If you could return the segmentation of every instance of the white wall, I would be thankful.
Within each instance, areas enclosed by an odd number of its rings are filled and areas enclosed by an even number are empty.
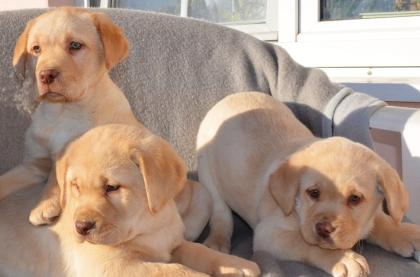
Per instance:
[[[0,10],[12,10],[28,8],[44,8],[48,7],[48,0],[0,0]]]
[[[76,2],[78,5],[82,4],[82,1],[66,0],[0,0],[0,11],[10,10],[25,9],[40,8],[44,8],[62,6],[73,6]]]

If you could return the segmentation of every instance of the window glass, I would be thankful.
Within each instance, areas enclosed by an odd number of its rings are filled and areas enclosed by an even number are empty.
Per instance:
[[[321,8],[321,20],[334,20],[357,19],[378,18],[385,17],[408,16],[420,15],[420,0],[320,0]]]
[[[136,0],[117,0],[114,5],[115,7],[122,8],[138,9],[142,10],[159,12],[164,13],[176,15],[180,15],[181,0],[140,0],[142,1]]]
[[[267,0],[189,0],[189,16],[197,18],[205,19],[209,21],[220,23],[247,23],[264,22],[266,18],[266,12]]]
[[[258,23],[265,22],[266,18],[266,14],[267,0],[187,0],[189,1],[173,0],[114,0],[112,6],[120,8],[140,9],[141,10],[161,12],[176,15],[180,15],[181,6],[188,2],[188,16],[206,20],[218,23]]]
[[[102,1],[98,0],[88,0],[87,3],[89,7],[93,7],[95,8],[100,7],[100,2]],[[83,6],[84,5],[84,1],[82,0],[75,0],[75,5],[79,6]]]

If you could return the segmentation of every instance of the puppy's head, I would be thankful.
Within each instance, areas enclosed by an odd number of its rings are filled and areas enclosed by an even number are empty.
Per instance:
[[[57,177],[61,190],[61,204],[66,215],[70,215],[75,233],[82,241],[86,240],[92,243],[107,244],[116,244],[130,240],[137,235],[147,233],[166,223],[159,219],[162,211],[171,208],[167,205],[182,188],[186,179],[186,167],[184,163],[166,141],[143,130],[128,126],[120,125],[108,125],[92,129],[69,145],[57,164]]]
[[[295,210],[299,218],[301,234],[308,243],[331,249],[347,249],[353,247],[357,241],[367,236],[373,226],[373,217],[385,196],[391,217],[398,224],[401,220],[408,206],[408,198],[407,193],[396,171],[377,155],[366,147],[343,138],[336,137],[317,141],[293,154],[270,176],[269,190],[274,199],[287,216]]]
[[[105,72],[125,58],[128,53],[128,42],[123,33],[106,15],[99,13],[91,13],[85,10],[77,8],[57,8],[38,17],[28,22],[25,29],[16,42],[13,60],[14,67],[24,76],[26,67],[29,63],[33,64],[38,88],[39,98],[54,102],[71,101],[76,101],[85,95],[90,88],[96,85]]]

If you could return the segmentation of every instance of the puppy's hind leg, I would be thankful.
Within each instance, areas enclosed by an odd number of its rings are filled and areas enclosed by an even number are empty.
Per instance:
[[[414,257],[419,262],[417,253],[420,253],[420,226],[405,222],[398,224],[395,223],[391,217],[386,214],[380,208],[375,216],[374,227],[368,238],[368,241],[381,247],[389,251],[394,252],[404,257]]]
[[[27,161],[11,169],[1,176],[0,177],[0,199],[2,199],[18,190],[43,182],[47,179],[50,166],[50,159],[39,159]]]
[[[219,196],[219,199],[213,196],[213,204],[212,215],[210,219],[210,231],[209,235],[205,241],[204,244],[211,248],[225,253],[229,253],[231,245],[230,244],[231,238],[233,231],[233,221],[232,214],[229,208]]]
[[[216,182],[211,174],[205,157],[199,156],[198,163],[198,169],[200,182],[207,188],[210,193],[213,202],[212,213],[210,220],[210,231],[209,235],[205,241],[204,244],[211,248],[222,252],[229,253],[230,251],[230,242],[233,231],[233,218],[230,209],[224,201],[217,188]]]
[[[186,240],[193,241],[197,239],[202,232],[204,228],[209,220],[211,214],[212,206],[212,200],[210,195],[207,189],[201,184],[197,182],[191,180],[187,180],[185,187],[181,193],[177,196],[176,201],[178,209],[182,217],[185,227],[185,231],[184,236]]]

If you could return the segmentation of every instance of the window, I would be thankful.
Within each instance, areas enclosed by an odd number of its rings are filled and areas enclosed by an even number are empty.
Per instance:
[[[387,97],[383,100],[420,102],[420,0],[73,0],[79,5],[107,8],[129,8],[160,12],[186,17],[192,17],[222,24],[251,34],[261,39],[277,43],[286,49],[295,60],[305,66],[322,68],[333,81],[345,83],[362,91],[375,91]],[[367,90],[361,90],[359,85],[369,83],[363,86]],[[377,87],[377,83],[390,85]],[[398,95],[392,92],[398,90]]]
[[[364,19],[390,17],[411,16],[420,15],[420,0],[383,0],[379,1],[375,0],[361,0],[345,1],[325,0],[321,0],[321,12],[320,17],[321,21],[330,20]]]
[[[120,8],[126,8],[135,9],[165,13],[175,15],[181,15],[181,0],[154,0],[156,1],[150,0],[145,1],[129,0],[115,0],[109,2],[109,7]]]
[[[279,14],[278,43],[288,51],[294,59],[306,66],[323,68],[334,81],[350,83],[381,83],[408,84],[406,88],[397,92],[406,100],[419,101],[420,97],[420,65],[420,57],[419,53],[420,45],[420,22],[419,1],[415,0],[321,0],[279,1]]]
[[[221,24],[249,33],[263,40],[277,40],[277,0],[144,0],[140,1],[134,0],[110,0],[92,1],[87,0],[86,6],[95,6],[115,8],[127,8],[166,13],[186,17],[192,17],[202,19]]]

